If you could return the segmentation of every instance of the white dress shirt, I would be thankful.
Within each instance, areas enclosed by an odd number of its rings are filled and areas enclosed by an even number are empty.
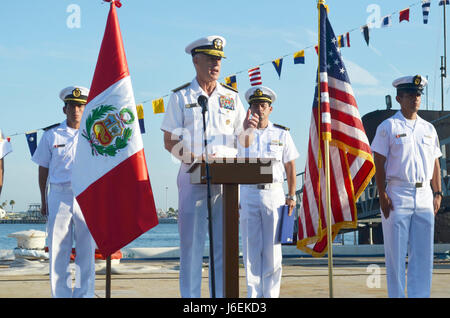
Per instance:
[[[273,166],[273,182],[283,183],[286,176],[284,164],[298,158],[299,154],[288,130],[277,127],[269,121],[268,126],[264,129],[255,129],[254,134],[255,137],[253,142],[247,149],[238,143],[238,157],[255,158],[274,158],[276,161]]]
[[[235,157],[237,152],[236,147],[237,140],[236,136],[242,131],[242,127],[245,116],[245,111],[241,101],[237,92],[223,86],[217,81],[215,91],[209,97],[199,85],[195,77],[188,86],[177,91],[171,95],[165,116],[161,126],[161,130],[169,132],[182,138],[184,146],[196,156],[203,154],[204,144],[202,110],[196,101],[201,94],[208,98],[208,110],[206,113],[206,131],[208,143],[208,154],[214,154],[218,157]]]
[[[44,133],[32,158],[32,160],[40,166],[47,168],[49,168],[49,182],[55,184],[59,184],[71,182],[72,168],[73,162],[75,155],[78,138],[78,129],[74,129],[67,126],[67,122],[63,121],[60,125],[49,130]]]
[[[407,120],[399,110],[395,115],[382,122],[377,129],[376,134],[373,140],[371,147],[373,151],[378,153],[386,158],[385,168],[387,181],[397,181],[413,183],[418,182],[425,182],[431,180],[433,175],[435,159],[443,155],[439,146],[439,140],[435,129],[433,125],[419,117],[414,121]]]

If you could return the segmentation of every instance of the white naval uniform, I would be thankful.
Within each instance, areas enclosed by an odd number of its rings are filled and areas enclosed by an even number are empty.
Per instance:
[[[218,157],[235,157],[237,153],[236,144],[236,137],[242,129],[243,122],[245,118],[245,111],[238,94],[234,91],[223,86],[217,82],[215,90],[209,97],[200,87],[195,78],[190,84],[171,95],[161,129],[183,138],[183,142],[186,148],[196,156],[203,155],[203,125],[201,109],[197,104],[197,100],[200,95],[208,96],[208,110],[206,114],[206,131],[208,142],[208,154],[214,154]],[[188,165],[181,163],[177,180],[179,205],[178,224],[180,239],[180,292],[182,297],[201,297],[201,278],[202,264],[206,235],[208,231],[207,208],[207,185],[190,184],[190,176],[187,172]],[[213,232],[216,297],[223,297],[222,242],[222,185],[211,185]]]
[[[1,159],[6,156],[6,155],[12,151],[11,143],[6,140],[1,130],[0,131],[0,159]]]
[[[435,128],[429,123],[418,116],[416,121],[408,121],[399,110],[395,115],[381,123],[378,128],[371,146],[372,150],[387,158],[385,165],[387,187],[386,191],[393,204],[393,209],[387,219],[382,214],[382,221],[389,297],[405,297],[405,260],[408,253],[407,291],[408,297],[429,297],[431,288],[433,261],[434,219],[433,196],[430,181],[433,175],[435,159],[442,155],[439,146],[439,140]],[[417,188],[415,184],[421,182],[423,186]]]
[[[273,168],[273,183],[268,185],[269,189],[258,189],[256,185],[240,185],[240,224],[243,253],[243,261],[246,269],[248,297],[254,298],[259,297],[269,298],[279,297],[282,268],[282,252],[281,245],[277,239],[279,232],[279,219],[283,205],[285,205],[285,197],[282,185],[286,176],[284,164],[298,158],[299,154],[288,130],[273,125],[270,121],[265,129],[255,129],[255,139],[248,149],[238,144],[238,157],[261,158],[276,158]]]
[[[58,126],[44,133],[32,159],[38,165],[49,169],[48,183],[50,188],[48,196],[48,226],[47,224],[50,267],[50,277],[52,297],[94,297],[95,271],[95,243],[89,231],[80,208],[74,196],[71,185],[71,170],[78,140],[78,130],[68,127],[65,121]],[[75,285],[72,291],[72,287],[70,267],[70,257],[73,245],[73,236],[75,237],[76,247],[75,270]]]

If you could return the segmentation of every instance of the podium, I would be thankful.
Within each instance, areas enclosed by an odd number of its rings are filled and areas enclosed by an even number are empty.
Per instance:
[[[239,184],[250,184],[273,183],[272,170],[272,164],[275,159],[261,158],[215,158],[214,161],[209,163],[211,184],[223,184],[223,279],[224,289],[223,293],[225,298],[239,298]],[[190,175],[192,184],[206,184],[206,164],[203,162],[194,162],[187,171]]]

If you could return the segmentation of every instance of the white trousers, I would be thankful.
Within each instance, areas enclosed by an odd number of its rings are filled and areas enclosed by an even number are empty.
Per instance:
[[[260,190],[250,186],[240,186],[240,224],[243,254],[243,260],[246,271],[247,285],[247,296],[253,298],[261,297],[268,298],[275,298],[279,297],[282,272],[282,250],[281,245],[277,240],[280,228],[279,220],[280,218],[282,207],[285,203],[285,197],[282,187],[266,190]]]
[[[406,286],[408,297],[430,297],[433,265],[434,229],[433,194],[430,187],[420,188],[411,188],[388,185],[387,192],[392,201],[394,208],[386,220],[382,212],[382,223],[384,243],[388,292],[388,297],[405,297],[405,261],[408,254],[407,282]]]
[[[48,199],[48,237],[51,291],[52,297],[74,298],[85,297],[94,297],[95,279],[95,243],[89,231],[79,206],[74,196],[70,183],[64,184],[51,184]],[[72,290],[72,282],[70,266],[70,257],[73,245],[73,235],[76,243],[75,274],[75,285]]]
[[[205,242],[208,232],[207,185],[195,184],[191,184],[190,179],[190,175],[186,172],[188,165],[181,164],[177,180],[179,199],[179,203],[178,226],[180,238],[180,289],[181,297],[196,298],[201,297],[201,285],[203,256],[205,248]],[[222,187],[219,185],[211,185],[213,237],[214,251],[215,283],[215,297],[223,297],[223,269],[222,218]],[[212,290],[210,278],[210,295]],[[209,278],[212,275],[210,267]]]

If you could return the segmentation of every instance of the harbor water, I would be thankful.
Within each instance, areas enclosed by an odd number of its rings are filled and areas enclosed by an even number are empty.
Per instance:
[[[154,247],[179,247],[179,240],[178,225],[175,223],[160,223],[155,227],[143,234],[125,247],[123,248],[130,248],[145,247],[149,248]],[[17,239],[8,237],[8,234],[16,232],[30,230],[32,229],[46,232],[46,224],[0,224],[0,250],[12,250],[17,247]],[[344,245],[354,245],[354,233],[346,233],[344,236]],[[205,246],[208,246],[208,238],[205,243]],[[336,241],[341,238],[338,236]]]

